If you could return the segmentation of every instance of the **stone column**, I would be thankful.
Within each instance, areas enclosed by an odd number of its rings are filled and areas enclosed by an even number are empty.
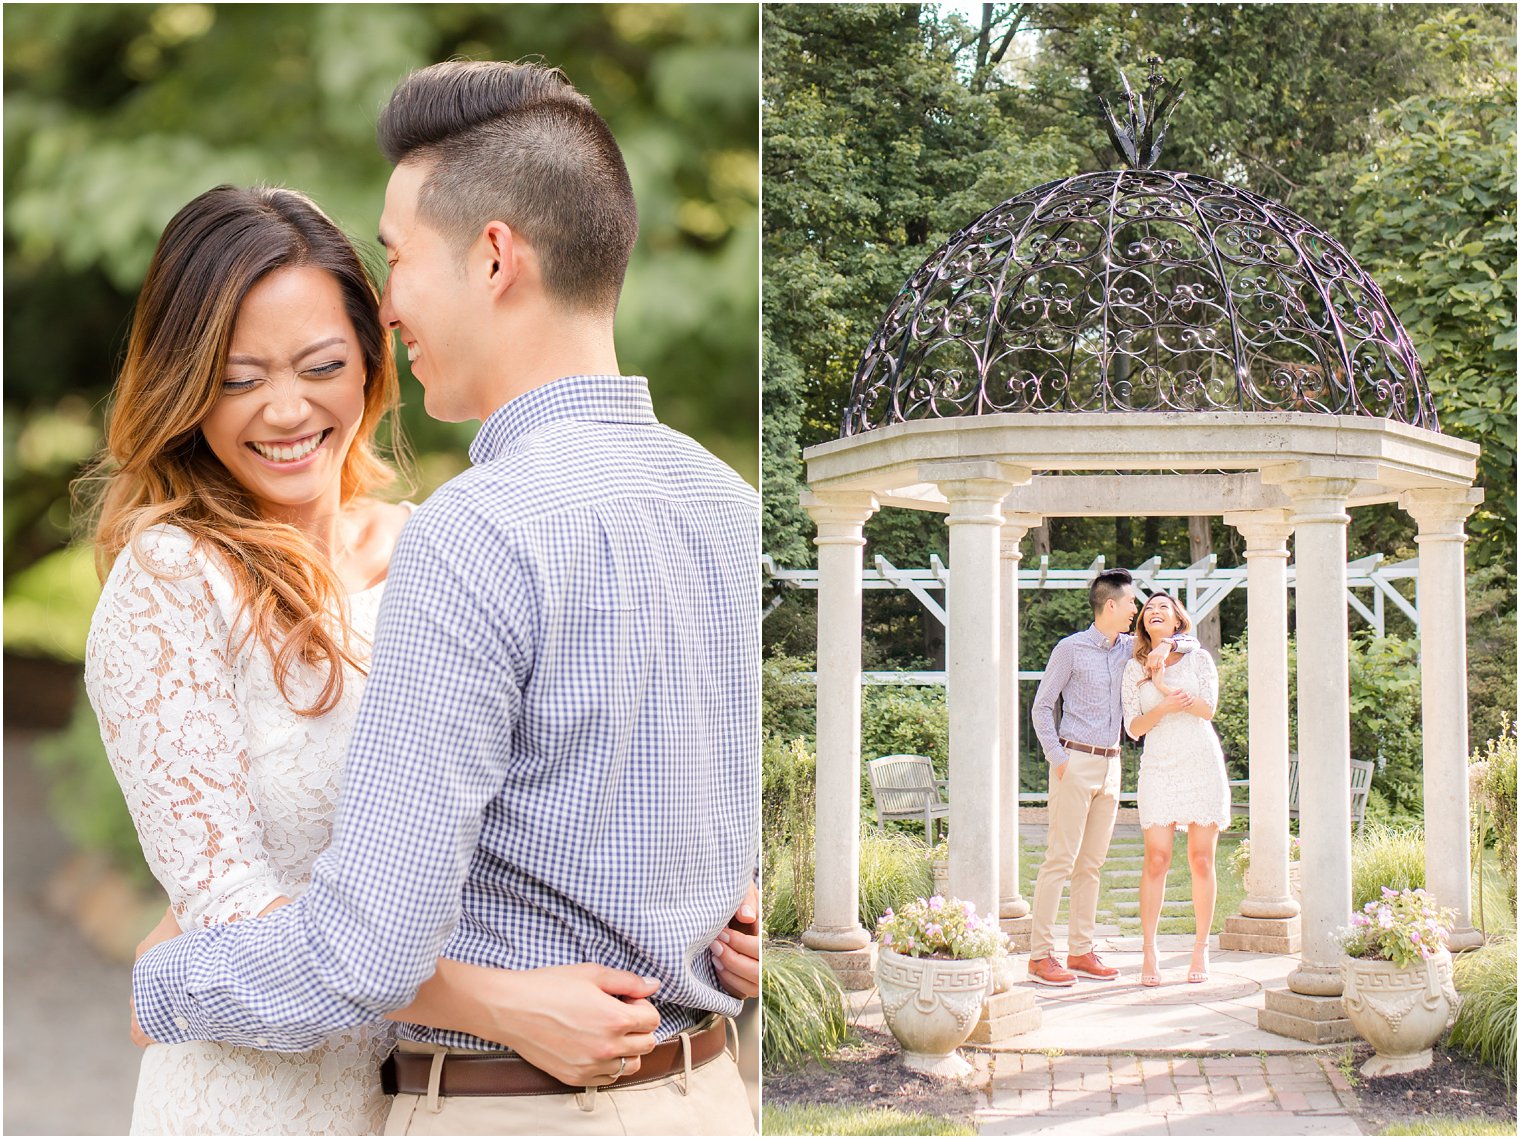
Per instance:
[[[975,903],[979,914],[996,914],[999,901],[1000,698],[999,547],[1003,522],[1002,503],[1013,482],[989,477],[962,477],[936,480],[948,501],[950,571],[947,640],[947,699],[949,719],[950,889],[955,896]]]
[[[1458,919],[1448,944],[1453,951],[1481,946],[1484,936],[1472,926],[1467,760],[1469,751],[1466,664],[1464,522],[1483,496],[1480,489],[1414,490],[1401,495],[1400,504],[1417,522],[1420,565],[1417,600],[1420,629],[1426,887],[1440,906],[1457,910]]]
[[[872,938],[859,922],[861,649],[863,524],[878,507],[874,495],[858,493],[803,493],[802,504],[816,524],[819,568],[817,658],[817,739],[814,916],[802,939],[809,948],[841,955],[831,961],[848,988],[865,988],[871,984],[869,955],[858,952],[866,949]]]
[[[1351,897],[1348,611],[1346,588],[1347,523],[1346,500],[1356,482],[1348,478],[1310,477],[1289,480],[1284,488],[1291,498],[1296,551],[1296,613],[1300,839],[1303,864],[1312,869],[1303,882],[1301,961],[1287,979],[1291,991],[1307,996],[1339,997],[1342,991],[1338,932],[1349,924]]]
[[[1299,907],[1289,892],[1288,698],[1287,637],[1287,539],[1293,530],[1284,511],[1261,510],[1225,514],[1226,523],[1236,528],[1246,540],[1249,670],[1249,837],[1251,857],[1246,879],[1247,896],[1240,904],[1240,915],[1257,922],[1243,923],[1240,932],[1282,940],[1285,944],[1233,946],[1221,939],[1221,948],[1249,948],[1261,952],[1293,953],[1299,951]]]
[[[1000,544],[999,606],[1001,648],[999,678],[1001,733],[999,839],[999,914],[1005,929],[1014,936],[1016,945],[1021,931],[1027,944],[1030,904],[1021,896],[1019,877],[1019,803],[1020,705],[1018,697],[1019,639],[1018,571],[1021,559],[1020,542],[1029,531],[1042,523],[1040,514],[1004,513]]]

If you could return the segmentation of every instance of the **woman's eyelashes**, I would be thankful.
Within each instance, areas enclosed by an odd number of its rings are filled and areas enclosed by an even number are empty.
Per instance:
[[[328,378],[338,375],[347,367],[347,360],[334,360],[302,370],[299,376],[318,379]],[[264,377],[230,377],[224,380],[223,391],[234,393],[248,390],[263,381]]]

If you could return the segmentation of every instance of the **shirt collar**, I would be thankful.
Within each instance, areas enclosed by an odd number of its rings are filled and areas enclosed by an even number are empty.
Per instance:
[[[1112,643],[1093,623],[1089,625],[1086,633],[1090,643],[1099,648],[1110,649],[1117,643],[1117,636]]]
[[[562,377],[513,398],[487,418],[469,449],[470,460],[477,465],[495,459],[544,426],[558,421],[581,421],[634,424],[657,424],[646,380],[643,376],[576,375]]]

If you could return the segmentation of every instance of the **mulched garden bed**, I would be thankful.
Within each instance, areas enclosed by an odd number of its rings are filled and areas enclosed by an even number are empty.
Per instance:
[[[825,1064],[814,1062],[797,1071],[763,1077],[763,1103],[767,1106],[817,1103],[822,1104],[848,1103],[852,1106],[894,1108],[905,1113],[926,1113],[972,1125],[973,1112],[985,1102],[975,1088],[988,1082],[986,1055],[968,1051],[962,1054],[978,1067],[969,1087],[951,1080],[939,1080],[908,1071],[899,1062],[897,1041],[888,1034],[857,1026],[852,1041],[836,1054],[836,1062]]]
[[[1437,1048],[1430,1068],[1412,1073],[1370,1079],[1357,1075],[1355,1089],[1362,1108],[1361,1115],[1370,1133],[1381,1133],[1389,1124],[1429,1117],[1477,1117],[1514,1124],[1516,1120],[1516,1096],[1496,1071],[1459,1054],[1454,1057]],[[1368,1044],[1355,1047],[1355,1062],[1358,1069],[1374,1052]]]

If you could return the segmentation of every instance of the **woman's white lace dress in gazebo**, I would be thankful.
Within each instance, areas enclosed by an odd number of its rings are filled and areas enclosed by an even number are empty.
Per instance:
[[[157,527],[117,558],[92,622],[86,661],[87,689],[151,869],[168,894],[183,930],[252,917],[280,895],[297,897],[308,884],[312,863],[330,842],[345,756],[364,678],[349,670],[340,702],[323,716],[305,717],[294,712],[275,684],[272,659],[254,639],[239,647],[238,601],[229,579],[177,528]],[[209,1042],[150,1046],[143,1055],[132,1121],[133,1134],[380,1134],[390,1102],[380,1089],[379,1065],[392,1046],[388,1024],[331,1037],[312,1052],[285,1054]],[[367,641],[372,635],[382,589],[378,587],[348,597],[350,626]],[[311,702],[323,678],[311,669],[290,684],[298,702]]]
[[[1223,830],[1231,821],[1228,783],[1221,746],[1211,723],[1185,711],[1168,713],[1146,734],[1138,785],[1138,805],[1141,827],[1181,824],[1217,825]],[[1171,689],[1181,688],[1217,708],[1218,684],[1216,667],[1208,652],[1198,648],[1165,669],[1161,680]],[[1151,683],[1141,683],[1147,674],[1136,659],[1126,663],[1122,685],[1125,728],[1160,703],[1162,696]]]

